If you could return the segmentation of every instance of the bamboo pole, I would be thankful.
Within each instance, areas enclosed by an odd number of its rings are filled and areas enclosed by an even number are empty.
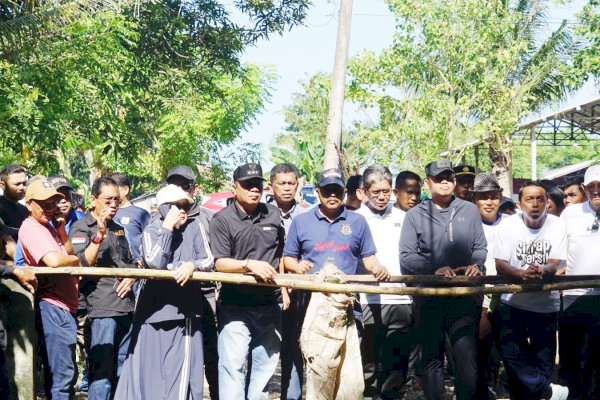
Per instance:
[[[517,282],[504,276],[477,277],[473,278],[461,276],[450,279],[436,276],[404,276],[395,278],[403,278],[404,282],[419,284],[431,284],[448,286],[448,282],[470,287],[395,287],[360,284],[338,283],[317,283],[313,282],[314,275],[278,274],[274,281],[268,282],[261,281],[252,275],[215,272],[195,272],[191,280],[198,281],[216,281],[232,284],[240,284],[290,288],[331,293],[400,294],[418,296],[422,295],[431,296],[466,296],[480,294],[518,293],[585,288],[600,288],[600,276],[559,276],[551,277],[542,281],[531,281]],[[42,267],[24,267],[40,276],[59,275],[64,275],[94,277],[130,277],[150,279],[173,279],[173,271],[161,270],[127,268],[71,267],[54,268]],[[496,282],[496,286],[481,286],[489,282]],[[371,282],[372,276],[364,281]],[[479,286],[472,286],[475,281]],[[355,279],[359,276],[351,276]]]

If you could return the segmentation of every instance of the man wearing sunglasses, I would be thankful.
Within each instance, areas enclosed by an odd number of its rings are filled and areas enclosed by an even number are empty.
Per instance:
[[[209,391],[211,399],[218,400],[218,362],[217,339],[216,300],[216,286],[214,282],[198,282],[202,288],[203,317],[202,320],[204,347],[204,362],[206,378],[209,386]],[[188,195],[194,202],[188,212],[188,219],[198,221],[201,227],[205,248],[211,258],[209,235],[209,224],[214,215],[213,211],[201,205],[198,199],[199,187],[196,182],[197,176],[189,166],[179,165],[170,169],[167,174],[166,182],[179,187],[188,194]]]
[[[336,167],[322,171],[316,189],[320,205],[296,217],[292,222],[284,250],[284,264],[286,271],[299,274],[317,273],[329,259],[333,259],[333,263],[345,274],[353,275],[358,273],[359,264],[361,260],[366,270],[380,280],[386,280],[390,277],[387,269],[380,264],[376,255],[377,251],[367,222],[363,216],[355,212],[350,212],[344,204],[346,188],[342,171]],[[301,330],[310,298],[310,292],[303,291],[296,294],[297,323],[296,328]]]
[[[109,399],[116,386],[116,381],[130,342],[132,320],[134,301],[131,287],[136,279],[128,278],[102,277],[84,279],[81,283],[81,291],[86,299],[91,331],[89,361],[89,384],[88,395],[90,399]],[[81,258],[84,265],[92,267],[115,268],[133,268],[134,266],[124,228],[113,220],[119,206],[120,198],[117,182],[108,177],[100,177],[93,182],[90,199],[90,209],[86,215],[72,225],[69,235],[76,254]]]
[[[281,309],[278,304],[280,290],[270,287],[223,284],[220,293],[218,312],[219,324],[218,348],[219,354],[219,399],[268,399],[267,385],[278,364],[281,341]],[[210,224],[210,241],[216,268],[219,272],[249,273],[264,281],[271,281],[279,271],[285,234],[280,211],[277,207],[261,202],[264,180],[261,166],[254,162],[238,166],[233,173],[233,185],[234,201],[215,215]],[[244,372],[246,364],[249,370]]]
[[[560,320],[559,346],[561,366],[559,372],[559,377],[564,380],[569,388],[571,398],[578,399],[600,398],[600,385],[591,385],[600,372],[600,289],[571,289],[564,292],[564,310]],[[567,254],[566,275],[593,275],[600,274],[600,198],[600,165],[595,165],[588,168],[580,188],[585,194],[587,201],[567,206],[559,218],[567,224]]]
[[[486,258],[486,242],[478,210],[475,205],[454,196],[455,180],[452,164],[447,159],[430,162],[425,168],[426,186],[431,192],[431,199],[422,202],[407,212],[401,232],[400,249],[400,267],[403,275],[436,275],[451,278],[457,275],[476,276],[482,275]],[[477,365],[476,358],[478,309],[475,297],[451,297],[413,296],[414,332],[421,346],[422,358],[415,371],[421,378],[426,399],[440,399],[444,397],[444,347],[446,334],[450,337],[453,352],[458,360],[455,382],[457,400],[476,398],[477,378]]]
[[[39,278],[39,286],[36,296],[36,324],[41,343],[41,354],[44,367],[46,396],[50,399],[68,399],[74,395],[74,386],[77,376],[75,359],[76,335],[77,326],[75,316],[78,305],[78,278],[70,276],[48,276]],[[39,179],[28,185],[25,194],[25,201],[30,214],[19,230],[19,238],[26,265],[54,267],[79,266],[80,262],[66,233],[64,217],[56,217],[58,202],[65,197],[60,193],[46,179]]]

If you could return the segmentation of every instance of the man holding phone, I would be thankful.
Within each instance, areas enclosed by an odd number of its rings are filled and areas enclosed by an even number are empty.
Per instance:
[[[132,315],[134,307],[134,301],[131,287],[135,280],[130,278],[120,279],[113,277],[84,279],[81,290],[86,297],[91,327],[89,393],[89,399],[109,399],[116,386],[119,372],[126,356],[131,334]],[[81,259],[83,263],[91,267],[130,268],[134,267],[124,228],[113,221],[120,201],[118,186],[112,178],[102,177],[93,182],[91,194],[91,207],[85,217],[73,224],[69,233],[75,252]],[[113,363],[116,358],[117,364]]]

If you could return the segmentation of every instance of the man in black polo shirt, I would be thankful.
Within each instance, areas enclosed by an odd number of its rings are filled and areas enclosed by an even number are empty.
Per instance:
[[[128,278],[103,277],[86,279],[81,284],[80,290],[86,297],[91,329],[89,364],[89,399],[108,399],[116,388],[117,375],[125,359],[130,340],[134,301],[131,288],[135,280]],[[124,228],[113,221],[120,201],[118,186],[112,178],[101,177],[92,184],[90,211],[81,219],[73,223],[69,235],[75,251],[82,261],[93,267],[128,268],[134,267],[129,245],[126,239]]]
[[[25,168],[16,164],[11,164],[4,167],[0,172],[0,188],[4,191],[0,198],[0,218],[3,220],[7,227],[14,228],[10,233],[14,240],[18,240],[17,234],[22,222],[28,217],[29,213],[27,209],[24,205],[18,202],[24,198],[27,185],[27,176]]]
[[[277,302],[279,289],[268,287],[223,284],[220,294],[218,311],[219,327],[218,349],[219,355],[219,394],[221,399],[268,399],[267,385],[277,366],[281,342],[281,310]],[[237,167],[233,175],[235,201],[215,215],[210,224],[210,242],[217,272],[250,273],[267,282],[275,277],[279,268],[284,241],[284,232],[280,210],[276,207],[260,202],[264,183],[261,165],[250,163]],[[245,366],[249,357],[250,361],[247,373],[249,377],[246,386]]]

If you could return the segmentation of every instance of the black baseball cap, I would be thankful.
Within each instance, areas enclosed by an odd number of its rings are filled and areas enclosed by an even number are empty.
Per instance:
[[[71,190],[73,190],[73,188],[65,177],[61,175],[55,175],[50,177],[49,176],[48,180],[53,186],[56,190],[58,190],[62,188],[67,188]]]
[[[260,179],[264,181],[262,168],[259,164],[255,163],[248,163],[241,165],[236,168],[233,174],[233,181],[244,181],[252,179]]]
[[[330,168],[323,171],[320,175],[318,183],[318,186],[321,187],[331,184],[335,184],[345,188],[344,178],[341,169],[337,168]]]
[[[196,180],[196,175],[190,167],[188,166],[179,165],[174,167],[168,171],[166,179],[167,183],[171,177],[178,176],[183,177],[184,179],[195,182]]]
[[[448,160],[438,160],[428,163],[425,168],[425,172],[426,176],[430,176],[434,177],[439,175],[444,172],[455,173],[452,167],[452,163]]]

